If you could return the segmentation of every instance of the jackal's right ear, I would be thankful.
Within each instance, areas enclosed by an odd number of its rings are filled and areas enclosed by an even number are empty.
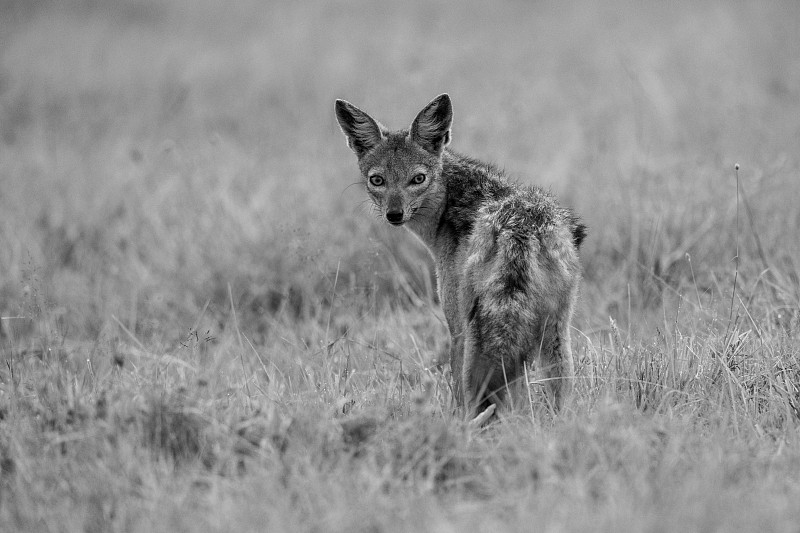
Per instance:
[[[383,133],[385,129],[376,121],[367,114],[353,105],[346,101],[337,99],[335,103],[335,111],[338,122],[347,139],[348,145],[356,154],[360,158],[385,138]]]
[[[441,94],[430,102],[417,116],[412,124],[410,131],[411,138],[429,152],[439,155],[450,140],[450,131],[452,120],[452,105],[448,94]]]

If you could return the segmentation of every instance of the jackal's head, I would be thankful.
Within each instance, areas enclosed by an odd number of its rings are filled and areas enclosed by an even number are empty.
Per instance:
[[[355,152],[367,191],[381,215],[391,224],[398,225],[410,222],[413,229],[435,214],[443,199],[445,190],[441,178],[443,153],[450,140],[450,130],[452,119],[452,108],[449,96],[443,93],[430,102],[417,116],[408,130],[390,131],[367,114],[344,100],[337,100],[335,106],[336,117],[351,149]]]

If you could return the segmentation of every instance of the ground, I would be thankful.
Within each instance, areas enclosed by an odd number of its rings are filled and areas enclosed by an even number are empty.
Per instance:
[[[800,183],[800,7],[797,3],[643,2],[340,2],[8,0],[0,3],[0,461],[0,531],[797,531],[800,520]],[[436,299],[429,255],[412,235],[371,217],[354,158],[336,125],[332,102],[344,97],[391,127],[405,127],[430,99],[444,91],[454,100],[453,149],[501,165],[516,181],[544,185],[582,216],[590,231],[581,252],[584,276],[573,334],[577,368],[574,398],[558,416],[548,409],[535,368],[530,371],[530,398],[484,428],[469,428],[454,409],[447,378],[447,330]]]

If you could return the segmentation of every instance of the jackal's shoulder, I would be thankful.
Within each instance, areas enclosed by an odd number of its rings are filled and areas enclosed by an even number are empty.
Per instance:
[[[571,210],[560,205],[552,193],[539,187],[514,183],[506,177],[503,171],[493,165],[465,156],[448,151],[443,170],[443,176],[447,185],[447,197],[446,222],[458,233],[464,235],[473,233],[476,223],[497,233],[523,242],[534,236],[541,237],[547,234],[560,233],[564,230],[569,234],[575,247],[579,247],[586,234],[586,228]]]

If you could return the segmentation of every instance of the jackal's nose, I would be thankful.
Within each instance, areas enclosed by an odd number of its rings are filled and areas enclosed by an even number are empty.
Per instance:
[[[391,210],[386,212],[386,218],[388,222],[394,225],[399,225],[403,223],[403,210]]]

